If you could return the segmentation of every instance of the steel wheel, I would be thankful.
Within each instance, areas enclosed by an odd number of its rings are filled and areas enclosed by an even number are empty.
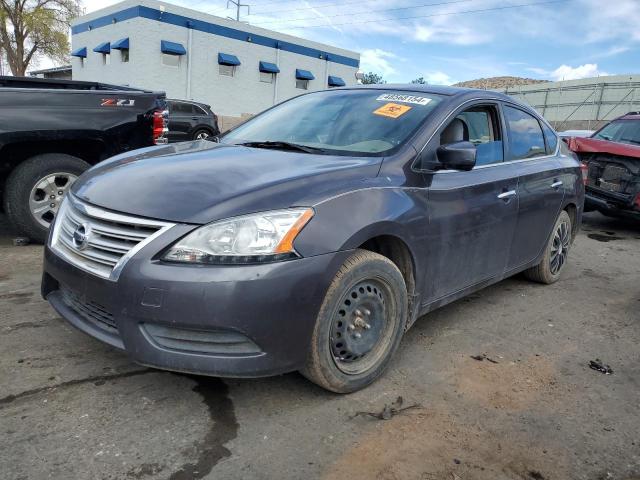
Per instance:
[[[386,349],[393,331],[393,321],[389,317],[385,304],[391,293],[389,288],[382,280],[372,279],[359,282],[349,289],[336,312],[332,323],[330,335],[330,345],[336,367],[345,374],[356,375],[367,371],[378,361]]]
[[[60,204],[64,196],[78,177],[74,174],[63,172],[56,172],[48,175],[38,181],[31,190],[29,198],[29,207],[31,214],[38,224],[46,228],[48,228],[58,210]]]
[[[208,138],[210,136],[208,132],[203,130],[204,131],[200,131],[196,136],[196,139],[200,140],[204,140]]]
[[[550,271],[553,275],[557,275],[566,261],[568,254],[570,244],[571,236],[570,230],[568,225],[566,222],[562,222],[555,231],[552,243],[550,259]]]

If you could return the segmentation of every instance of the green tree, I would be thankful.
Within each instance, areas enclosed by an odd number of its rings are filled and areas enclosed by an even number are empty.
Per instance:
[[[370,73],[365,73],[362,78],[362,84],[385,84],[386,82],[381,75],[373,72],[368,72]]]
[[[61,62],[67,61],[69,48],[68,31],[71,19],[80,14],[80,0],[0,0],[0,50],[4,51],[7,62],[13,75],[18,76],[24,76],[30,64],[40,56],[46,56]]]
[[[425,78],[421,76],[411,81],[411,84],[425,84],[429,83],[424,79]]]

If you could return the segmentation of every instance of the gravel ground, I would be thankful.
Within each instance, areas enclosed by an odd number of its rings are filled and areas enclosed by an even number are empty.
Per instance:
[[[141,368],[121,353],[84,335],[67,325],[39,296],[41,246],[13,247],[9,227],[0,225],[0,470],[2,479],[289,479],[312,478],[347,479],[543,479],[640,480],[640,226],[588,213],[562,279],[551,287],[532,284],[520,277],[509,279],[423,317],[407,335],[387,375],[368,389],[345,397],[326,393],[297,374],[257,380],[229,380],[181,375]],[[408,409],[386,421],[359,412],[380,412],[400,397]],[[612,366],[613,375],[605,375],[587,367],[595,357]],[[487,355],[481,362],[470,356]]]

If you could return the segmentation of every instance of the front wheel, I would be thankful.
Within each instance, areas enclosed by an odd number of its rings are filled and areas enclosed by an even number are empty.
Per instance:
[[[562,271],[565,266],[572,240],[572,226],[571,219],[566,211],[562,211],[558,217],[540,263],[524,272],[525,276],[529,279],[540,283],[549,284],[556,282],[559,278]]]
[[[407,292],[402,274],[392,261],[376,253],[364,250],[356,250],[341,267],[328,290],[316,321],[306,365],[302,372],[306,377],[323,388],[338,393],[349,393],[363,388],[375,381],[387,367],[402,338],[407,319]]]

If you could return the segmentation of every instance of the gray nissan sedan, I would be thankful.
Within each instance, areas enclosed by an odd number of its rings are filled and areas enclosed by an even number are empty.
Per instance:
[[[417,85],[401,86],[379,85],[308,93],[277,105],[221,136],[216,143],[203,140],[144,149],[117,156],[90,169],[74,184],[55,219],[45,251],[42,294],[63,317],[83,332],[126,352],[134,362],[167,370],[228,377],[257,377],[297,371],[331,392],[352,392],[371,384],[387,367],[404,333],[421,315],[521,271],[530,280],[550,284],[560,277],[582,216],[584,188],[580,164],[544,119],[530,108],[495,92]]]

